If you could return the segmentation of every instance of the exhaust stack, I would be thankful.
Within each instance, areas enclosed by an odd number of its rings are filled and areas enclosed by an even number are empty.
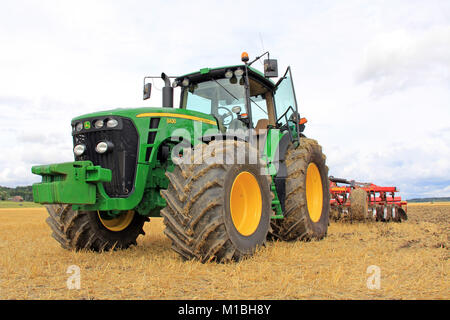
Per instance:
[[[162,107],[169,108],[173,108],[173,88],[171,85],[169,77],[164,73],[162,73],[161,76],[162,80],[165,82],[165,86],[162,89]]]

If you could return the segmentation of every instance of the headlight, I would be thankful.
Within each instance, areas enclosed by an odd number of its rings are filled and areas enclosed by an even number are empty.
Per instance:
[[[107,122],[107,127],[109,128],[113,128],[117,126],[118,125],[118,121],[115,119],[109,119]]]
[[[83,129],[83,125],[82,122],[79,122],[75,125],[76,131],[80,132],[78,131],[81,131]]]
[[[189,84],[190,83],[188,78],[184,78],[183,82],[182,80],[182,85],[185,87],[187,87]]]
[[[97,153],[103,154],[104,153],[108,150],[108,146],[106,142],[101,142],[97,144],[96,149],[95,149]]]
[[[233,74],[232,70],[227,70],[225,73],[225,77],[228,79],[232,78]]]
[[[235,74],[236,77],[241,77],[244,73],[244,71],[243,70],[239,68],[240,69],[235,70],[234,74]]]
[[[107,151],[111,151],[113,147],[113,144],[111,142],[107,142],[103,141],[98,143],[95,149],[97,153],[102,154],[106,153]]]
[[[76,156],[81,156],[85,151],[86,150],[86,146],[83,144],[79,144],[74,147],[73,151]]]
[[[104,124],[103,120],[99,120],[95,121],[94,125],[96,129],[98,129],[102,128]]]

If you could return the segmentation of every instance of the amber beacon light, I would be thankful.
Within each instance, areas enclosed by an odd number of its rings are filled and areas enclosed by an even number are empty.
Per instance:
[[[247,62],[249,61],[249,56],[247,52],[243,52],[241,55],[241,60],[246,63]]]

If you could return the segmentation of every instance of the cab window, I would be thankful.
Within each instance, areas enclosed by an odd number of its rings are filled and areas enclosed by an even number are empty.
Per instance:
[[[266,129],[268,124],[275,125],[275,117],[273,111],[273,98],[272,91],[259,82],[255,80],[250,78],[250,89],[252,117],[253,127],[260,129]]]

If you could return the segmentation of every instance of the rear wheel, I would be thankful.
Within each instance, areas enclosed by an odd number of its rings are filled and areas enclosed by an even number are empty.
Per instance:
[[[276,220],[272,220],[272,235],[281,240],[289,241],[292,240],[301,240],[320,239],[326,236],[329,221],[330,199],[328,175],[328,168],[326,165],[326,158],[320,146],[315,140],[306,138],[301,138],[299,147],[295,148],[292,144],[288,149],[286,157],[286,163],[288,175],[286,181],[286,194],[284,219]]]
[[[214,261],[220,262],[237,261],[246,256],[252,255],[257,247],[263,244],[268,233],[271,209],[270,179],[266,176],[261,174],[262,165],[258,160],[255,165],[250,162],[249,154],[257,151],[244,142],[238,141],[214,141],[207,145],[197,145],[189,159],[201,159],[198,164],[186,164],[174,159],[177,164],[173,172],[165,172],[170,182],[167,190],[161,191],[162,196],[166,199],[167,205],[161,212],[166,226],[165,233],[172,241],[172,249],[186,260],[197,259],[203,262]],[[221,164],[215,161],[230,156],[237,158],[239,153],[245,155],[242,164]],[[216,156],[216,160],[211,159]]]
[[[133,211],[129,211],[122,214],[118,218],[111,219],[95,211],[73,211],[71,205],[58,204],[46,206],[49,216],[46,221],[53,231],[52,236],[60,243],[63,248],[71,250],[80,250],[107,251],[113,249],[125,249],[132,245],[136,245],[136,239],[140,234],[144,235],[143,224],[150,219],[140,215]]]

